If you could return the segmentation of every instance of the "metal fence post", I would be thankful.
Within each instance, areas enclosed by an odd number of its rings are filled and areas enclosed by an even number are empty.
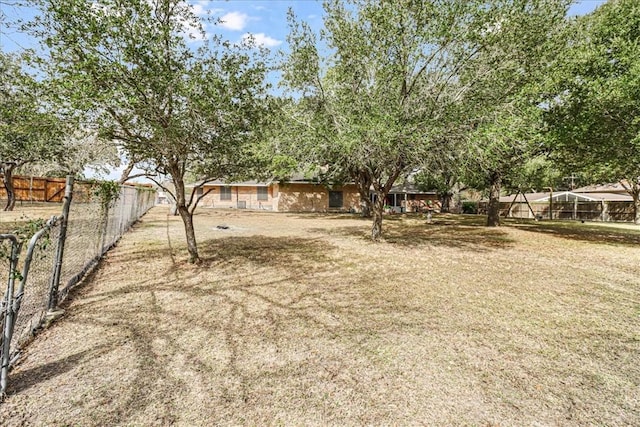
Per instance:
[[[58,292],[63,261],[64,251],[69,214],[73,191],[74,177],[72,176],[68,176],[66,182],[62,219],[53,273],[51,279],[49,294],[48,310],[53,312],[56,308],[58,303]]]
[[[15,235],[0,235],[0,240],[10,240],[12,244],[9,274],[7,289],[4,302],[5,308],[5,315],[2,340],[2,364],[0,374],[0,391],[3,397],[6,391],[8,374],[10,362],[10,349],[15,317],[13,302],[14,285],[16,277],[18,274],[18,258],[21,248],[21,244]]]

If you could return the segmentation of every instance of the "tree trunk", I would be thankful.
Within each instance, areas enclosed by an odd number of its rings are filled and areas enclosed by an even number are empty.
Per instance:
[[[450,192],[446,192],[441,195],[441,208],[440,212],[443,213],[449,213],[451,209],[451,203],[453,195],[454,194]]]
[[[379,178],[375,180],[373,178],[371,181],[375,192],[376,198],[373,204],[373,220],[371,236],[373,241],[378,241],[382,236],[382,225],[385,200],[394,183],[400,174],[404,169],[401,164],[393,171],[384,182]],[[372,174],[367,175],[372,177]]]
[[[372,214],[371,203],[370,199],[361,198],[361,216],[364,218],[371,218]]]
[[[370,218],[372,215],[372,205],[370,195],[370,184],[366,183],[362,185],[358,182],[358,189],[360,197],[360,201],[361,215],[364,218]]]
[[[358,173],[352,173],[352,177],[356,182],[357,187],[360,198],[361,217],[365,218],[370,218],[372,215],[372,205],[370,195],[370,190],[372,182],[368,177],[367,173],[362,172]]]
[[[376,191],[376,198],[373,204],[373,221],[371,235],[372,240],[377,241],[381,238],[382,234],[382,223],[384,208],[384,203],[386,195],[384,192],[380,192]]]
[[[489,197],[487,222],[487,226],[492,227],[500,226],[499,204],[501,185],[502,178],[500,172],[493,172],[490,177],[490,190]]]
[[[171,174],[175,187],[176,205],[177,213],[180,215],[184,225],[187,244],[187,248],[189,253],[189,263],[198,263],[200,262],[195,235],[193,220],[193,214],[188,208],[186,202],[186,191],[183,176],[177,167]]]
[[[135,163],[136,162],[132,161],[127,164],[127,165],[125,169],[124,169],[118,182],[120,184],[124,184],[128,179],[132,171],[135,166]]]
[[[16,164],[10,163],[4,163],[2,168],[4,173],[4,187],[6,191],[7,197],[7,203],[4,209],[6,211],[13,211],[15,204],[15,192],[13,180],[13,172]]]
[[[186,239],[187,243],[187,247],[189,254],[189,263],[196,263],[200,262],[194,228],[193,221],[193,215],[186,206],[178,206],[178,211],[184,223]]]
[[[633,195],[634,216],[634,224],[639,225],[640,225],[640,188],[638,188],[638,190],[633,192],[632,197]]]
[[[640,225],[640,177],[635,180],[621,180],[620,182],[629,195],[631,195],[633,199],[633,209],[634,213],[633,217],[635,225]]]

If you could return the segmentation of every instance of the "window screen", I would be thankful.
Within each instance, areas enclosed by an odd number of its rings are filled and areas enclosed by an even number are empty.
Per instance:
[[[231,187],[221,187],[220,196],[220,200],[230,200],[232,199],[231,194]]]
[[[266,187],[257,187],[257,200],[260,201],[267,201],[268,199],[268,188]]]
[[[343,192],[341,191],[329,191],[329,207],[332,208],[342,208],[343,206]]]

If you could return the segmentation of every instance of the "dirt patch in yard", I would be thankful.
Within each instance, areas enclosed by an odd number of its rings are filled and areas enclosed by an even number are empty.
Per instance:
[[[488,229],[463,217],[443,216],[427,225],[421,217],[399,217],[385,223],[386,241],[374,244],[365,238],[370,223],[349,215],[302,215],[201,209],[195,219],[203,264],[188,265],[181,221],[156,207],[108,254],[97,271],[65,301],[65,316],[35,340],[10,375],[9,398],[0,405],[0,419],[4,425],[184,425],[636,425],[640,423],[640,284],[640,247],[627,241],[569,238],[559,229],[552,234],[533,226]]]

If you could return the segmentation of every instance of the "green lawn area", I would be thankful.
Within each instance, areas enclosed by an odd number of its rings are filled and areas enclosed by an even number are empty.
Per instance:
[[[195,219],[203,264],[188,265],[181,221],[157,206],[110,252],[96,272],[65,301],[65,316],[39,336],[28,348],[10,378],[9,397],[0,407],[0,420],[7,425],[464,425],[476,426],[541,425],[640,425],[640,231],[579,223],[506,221],[501,228],[484,228],[484,216],[436,215],[432,224],[417,216],[385,217],[385,241],[376,244],[367,240],[370,222],[351,215],[293,214],[199,209]]]

